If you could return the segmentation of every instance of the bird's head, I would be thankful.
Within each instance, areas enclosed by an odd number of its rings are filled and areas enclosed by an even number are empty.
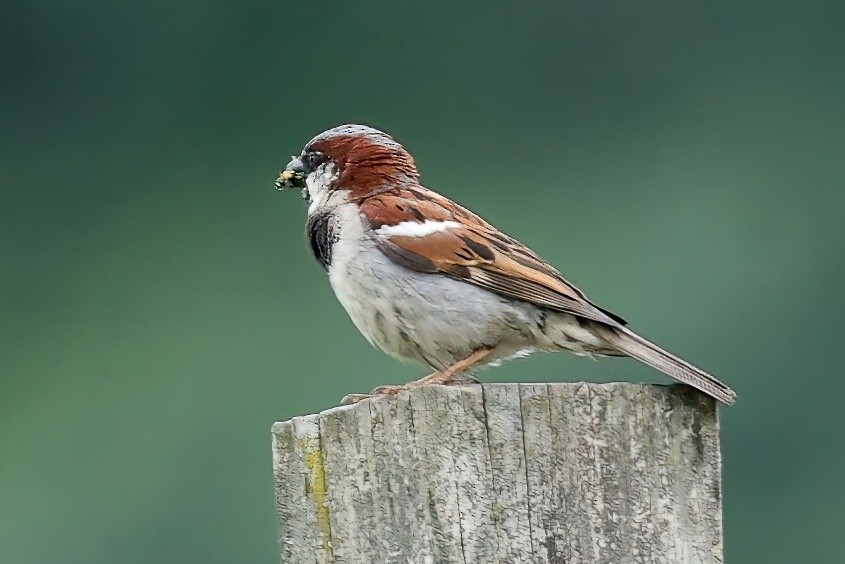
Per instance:
[[[335,191],[348,191],[348,199],[360,199],[394,185],[417,184],[418,174],[412,157],[402,146],[384,132],[364,125],[342,125],[320,133],[306,144],[300,155],[292,158],[274,184],[278,190],[293,188],[302,190],[302,196],[310,201],[327,200]]]

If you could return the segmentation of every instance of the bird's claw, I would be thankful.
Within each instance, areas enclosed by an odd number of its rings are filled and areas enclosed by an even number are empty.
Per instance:
[[[370,392],[370,396],[389,395],[394,395],[399,393],[404,390],[409,389],[404,385],[384,385],[377,387]]]
[[[346,394],[341,400],[341,405],[350,405],[358,403],[373,396],[369,394]]]
[[[386,395],[395,395],[408,388],[402,385],[384,385],[376,388],[367,394],[348,394],[341,399],[341,404],[348,405],[358,403],[364,400]]]

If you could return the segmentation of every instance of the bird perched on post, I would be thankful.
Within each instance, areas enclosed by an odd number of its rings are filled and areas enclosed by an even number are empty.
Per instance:
[[[735,401],[735,392],[719,380],[627,329],[625,320],[594,303],[525,245],[505,234],[474,213],[420,184],[418,171],[410,154],[388,134],[363,125],[343,125],[323,132],[308,142],[298,157],[293,157],[275,183],[278,189],[297,188],[308,202],[307,235],[313,254],[326,271],[335,294],[361,333],[376,347],[399,359],[421,361],[436,372],[404,386],[381,386],[370,393],[348,396],[352,401],[428,384],[458,383],[466,372],[538,351],[565,351],[584,356],[630,356],[729,405]]]

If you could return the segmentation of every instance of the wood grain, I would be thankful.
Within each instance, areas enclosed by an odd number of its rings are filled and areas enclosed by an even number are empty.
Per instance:
[[[621,563],[722,563],[721,470],[716,404],[712,399],[684,385],[660,386],[625,384],[555,384],[491,384],[457,387],[431,386],[277,423],[272,428],[274,471],[282,561],[300,563],[442,563]]]

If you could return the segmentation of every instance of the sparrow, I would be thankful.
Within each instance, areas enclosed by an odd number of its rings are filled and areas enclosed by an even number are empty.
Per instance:
[[[369,394],[348,395],[345,403],[425,385],[464,383],[468,372],[540,351],[566,351],[582,356],[629,356],[728,405],[735,401],[735,392],[720,380],[631,331],[623,318],[596,304],[527,246],[488,223],[480,216],[421,184],[413,157],[388,134],[365,125],[342,125],[318,134],[289,162],[274,184],[278,190],[299,189],[308,203],[306,233],[312,254],[326,271],[334,293],[357,328],[372,345],[397,359],[419,361],[435,370],[431,375],[401,386],[380,386]]]

